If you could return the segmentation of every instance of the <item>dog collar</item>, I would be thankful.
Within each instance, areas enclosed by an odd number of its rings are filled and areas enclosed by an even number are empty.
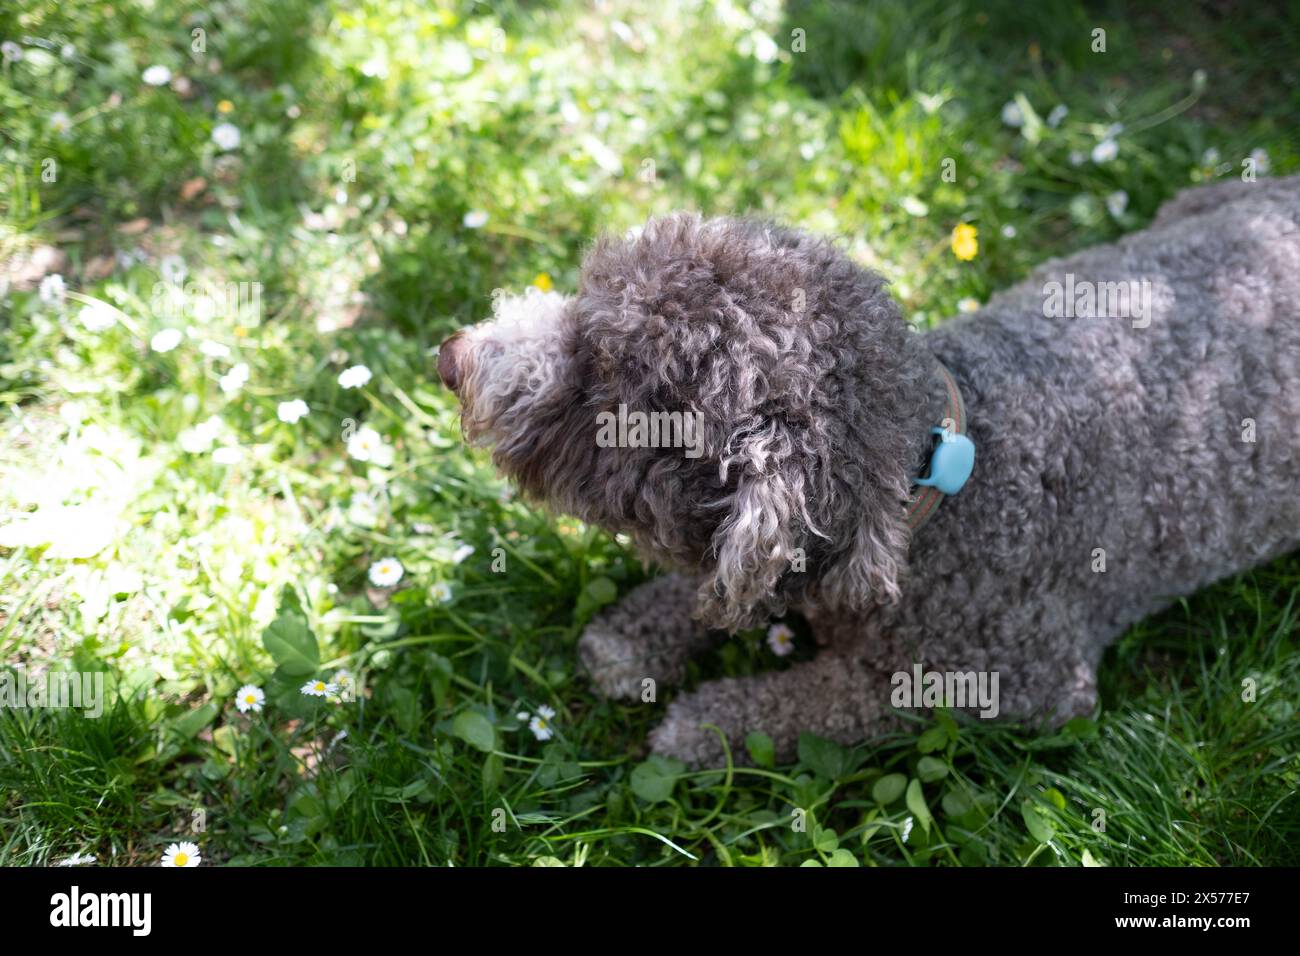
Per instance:
[[[929,476],[914,478],[914,485],[919,486],[908,503],[907,518],[910,529],[914,532],[931,517],[944,497],[959,492],[972,472],[975,454],[974,442],[966,435],[967,423],[964,402],[958,385],[946,366],[939,362],[938,367],[945,386],[945,405],[942,425],[931,429],[931,434],[940,436],[929,459]]]

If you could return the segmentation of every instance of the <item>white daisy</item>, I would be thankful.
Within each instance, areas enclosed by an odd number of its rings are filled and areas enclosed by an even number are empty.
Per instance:
[[[1127,207],[1129,198],[1125,190],[1119,190],[1109,194],[1106,198],[1105,202],[1108,210],[1113,217],[1117,218],[1123,214]]]
[[[277,417],[282,422],[292,424],[297,422],[310,412],[309,406],[304,400],[296,399],[279,403],[277,407]]]
[[[317,679],[306,682],[302,687],[301,693],[309,696],[322,697],[336,693],[338,688],[334,684],[321,680]]]
[[[1003,237],[1009,239],[1013,238],[1018,234],[1015,226],[1011,224],[1005,224],[1000,230]]]
[[[72,867],[93,864],[97,857],[93,854],[83,854],[78,852],[54,865],[60,867]]]
[[[178,443],[182,450],[190,454],[202,454],[209,450],[224,427],[223,423],[219,417],[214,415],[204,421],[182,431],[178,436]]]
[[[262,689],[253,685],[243,685],[236,693],[236,706],[240,713],[251,711],[258,713],[262,711],[265,699],[265,695]]]
[[[538,707],[538,713],[530,719],[528,726],[538,741],[547,741],[555,735],[550,722],[555,716],[555,711],[550,707],[543,705]]]
[[[224,394],[232,394],[240,390],[248,381],[250,374],[249,366],[245,363],[238,363],[219,379],[219,386]]]
[[[231,353],[231,349],[226,345],[208,340],[204,340],[199,344],[199,349],[202,354],[210,358],[219,359],[228,357]]]
[[[960,313],[973,313],[979,309],[980,305],[978,300],[972,297],[964,297],[956,304]]]
[[[152,65],[142,72],[142,81],[148,85],[156,87],[160,87],[165,85],[170,82],[172,75],[170,69],[163,65]]]
[[[393,460],[393,451],[378,432],[368,426],[364,426],[355,432],[347,444],[347,453],[354,461],[371,462],[380,467],[390,466]]]
[[[97,302],[84,306],[79,313],[79,319],[83,327],[89,332],[96,333],[104,331],[112,327],[116,322],[116,317],[112,309],[106,305]]]
[[[177,347],[182,341],[182,332],[178,329],[168,328],[160,331],[151,338],[150,346],[153,351],[161,353],[169,352]]]
[[[440,603],[449,603],[453,595],[450,585],[447,582],[439,581],[430,586],[429,591],[429,595],[431,599]]]
[[[516,712],[516,719],[522,722],[526,722],[530,720],[531,716],[528,712],[524,711]]]
[[[467,544],[463,544],[453,552],[451,559],[454,564],[459,564],[475,552],[475,548]]]
[[[1001,114],[1001,120],[1006,125],[1015,128],[1021,127],[1024,123],[1024,117],[1020,108],[1016,102],[1013,100],[1008,102],[1002,107]]]
[[[189,842],[171,843],[167,848],[162,858],[161,865],[165,867],[177,867],[184,868],[197,867],[201,861],[200,851],[196,844]]]
[[[1085,154],[1079,150],[1070,150],[1068,157],[1069,164],[1073,166],[1078,166],[1082,165],[1086,158]]]
[[[238,446],[223,446],[215,449],[212,453],[212,459],[214,463],[227,466],[234,465],[238,463],[243,458],[243,450]]]
[[[364,365],[354,365],[341,372],[338,378],[338,384],[345,389],[357,388],[366,385],[372,378],[372,372]]]
[[[1118,146],[1114,139],[1107,138],[1098,143],[1093,149],[1091,153],[1092,162],[1100,164],[1105,163],[1115,159],[1118,153]]]
[[[231,123],[223,122],[213,128],[211,136],[213,142],[223,151],[229,151],[237,149],[241,142],[241,134],[239,129]]]
[[[767,642],[773,653],[780,657],[788,656],[794,649],[794,632],[786,624],[778,623],[772,625],[767,632]]]
[[[480,210],[472,210],[464,214],[462,221],[463,227],[471,229],[479,229],[486,225],[489,220],[488,212]]]
[[[1211,166],[1217,165],[1220,161],[1221,155],[1218,149],[1214,147],[1210,147],[1205,150],[1201,159],[1202,165]]]
[[[371,583],[378,587],[391,587],[400,581],[404,573],[403,567],[397,559],[389,557],[381,559],[373,563],[368,572],[368,577]]]
[[[1262,148],[1257,148],[1251,151],[1249,158],[1254,161],[1256,172],[1262,175],[1267,175],[1271,168],[1271,160],[1266,150]]]
[[[56,273],[45,276],[41,281],[38,290],[39,299],[46,305],[59,305],[64,301],[66,286],[63,277]]]
[[[57,111],[50,115],[48,122],[51,129],[56,135],[64,136],[70,131],[72,124],[71,119],[67,113],[62,111]]]

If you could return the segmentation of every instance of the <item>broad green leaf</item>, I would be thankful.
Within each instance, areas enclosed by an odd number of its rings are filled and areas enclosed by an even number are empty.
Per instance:
[[[315,637],[311,632],[304,617],[300,613],[290,610],[281,610],[277,617],[263,632],[263,644],[282,672],[295,677],[306,677],[315,674],[320,665],[319,648]]]
[[[841,848],[833,851],[830,856],[826,866],[835,867],[857,867],[860,865],[857,860],[850,851]]]
[[[686,765],[680,761],[657,755],[653,755],[633,769],[629,781],[632,791],[639,797],[651,803],[659,802],[668,799]]]
[[[1040,843],[1047,843],[1054,837],[1054,826],[1039,807],[1031,799],[1025,799],[1022,804],[1022,817],[1031,836]]]
[[[775,756],[773,740],[767,735],[760,732],[754,732],[747,735],[745,742],[748,753],[756,765],[763,768],[771,769],[775,764]]]
[[[920,753],[927,754],[942,750],[948,744],[948,734],[945,728],[937,726],[928,729],[918,738],[917,748]]]
[[[832,829],[817,826],[814,831],[813,844],[821,853],[830,853],[838,848],[839,842],[837,833]]]
[[[942,797],[942,806],[945,816],[955,819],[962,816],[971,810],[973,805],[965,793],[957,790],[950,790]]]
[[[932,821],[932,816],[925,801],[920,780],[914,778],[907,786],[905,802],[907,807],[921,826],[924,832],[928,835]]]
[[[872,798],[882,805],[887,805],[897,800],[904,792],[907,786],[907,779],[903,774],[893,773],[880,778],[872,788]]]
[[[943,761],[931,756],[924,756],[917,763],[917,774],[921,781],[927,783],[936,781],[943,778],[948,772],[947,764]]]
[[[848,774],[852,768],[852,757],[847,749],[834,742],[810,733],[802,733],[798,742],[798,755],[800,760],[818,775],[830,779],[837,779]]]
[[[496,737],[493,725],[484,715],[474,711],[463,711],[455,716],[452,727],[452,734],[479,750],[487,752],[494,749]]]

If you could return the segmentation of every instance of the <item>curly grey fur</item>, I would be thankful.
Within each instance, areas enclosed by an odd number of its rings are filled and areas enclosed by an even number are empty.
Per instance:
[[[1059,721],[1095,708],[1096,667],[1104,648],[1133,623],[1202,586],[1300,546],[1300,178],[1209,186],[1180,195],[1143,232],[1044,266],[980,310],[923,335],[911,332],[880,278],[859,268],[826,242],[765,223],[680,215],[654,220],[635,239],[600,239],[585,260],[578,294],[553,310],[531,341],[546,371],[494,392],[492,415],[476,411],[475,395],[501,379],[486,356],[510,357],[489,322],[465,361],[471,371],[461,392],[469,432],[493,445],[496,463],[534,497],[634,539],[645,555],[694,576],[648,587],[593,622],[581,644],[584,659],[604,692],[629,697],[641,677],[681,681],[687,655],[709,645],[709,627],[734,631],[794,608],[806,614],[824,648],[815,660],[755,677],[716,680],[675,698],[651,740],[655,750],[702,766],[722,759],[721,741],[699,724],[716,723],[735,749],[748,731],[765,731],[788,758],[803,730],[851,743],[874,735],[895,721],[889,679],[920,661],[927,670],[999,673],[1002,716]],[[903,510],[943,407],[935,360],[946,364],[963,391],[977,456],[974,476],[913,536]],[[676,449],[597,447],[594,416],[619,404],[643,410],[698,410],[704,414],[704,455],[692,460]],[[1137,328],[1126,318],[1046,318],[1043,285],[1068,274],[1090,282],[1145,280],[1154,291],[1149,326]],[[1255,420],[1255,442],[1243,441],[1244,419]],[[1104,549],[1105,572],[1095,571],[1094,549]],[[694,587],[695,607],[680,597]]]

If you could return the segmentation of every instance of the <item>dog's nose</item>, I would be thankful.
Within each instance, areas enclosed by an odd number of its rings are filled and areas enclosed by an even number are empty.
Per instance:
[[[464,340],[462,332],[458,331],[444,341],[439,349],[437,364],[437,371],[444,385],[454,392],[458,390],[461,381]]]

